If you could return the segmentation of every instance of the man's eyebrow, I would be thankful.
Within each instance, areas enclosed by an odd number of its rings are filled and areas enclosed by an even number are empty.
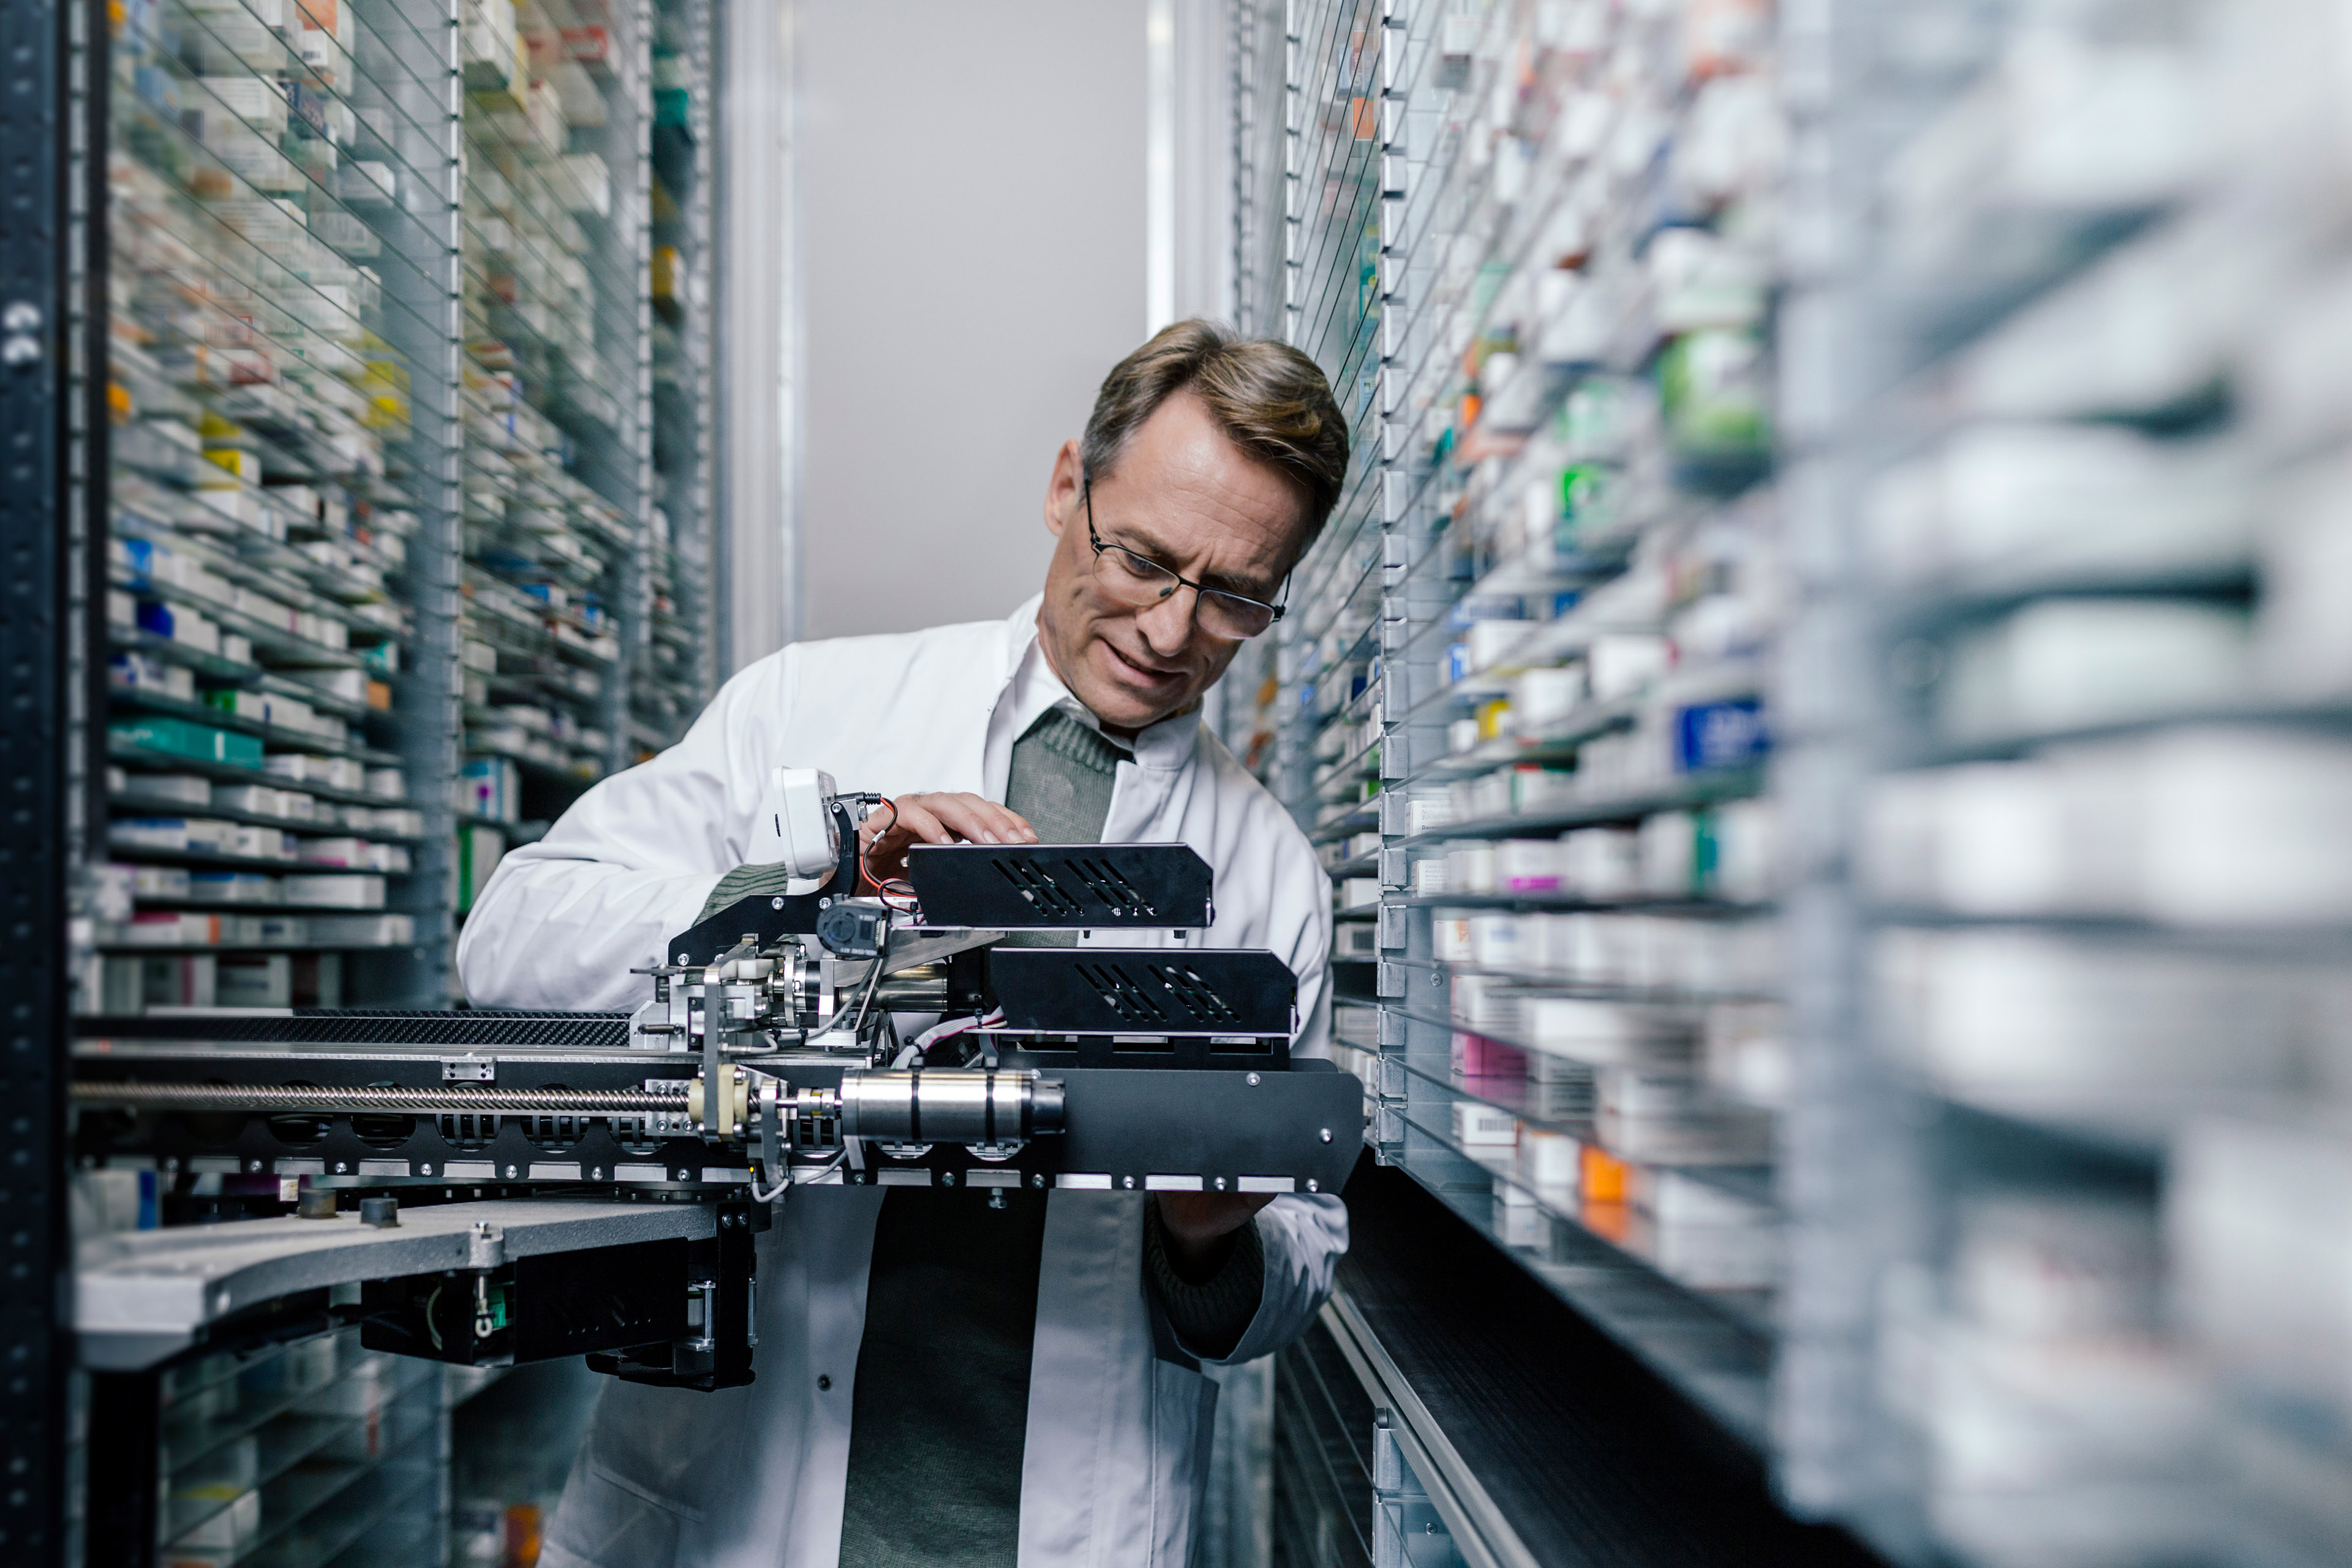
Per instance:
[[[1141,528],[1122,523],[1111,531],[1097,530],[1105,535],[1105,543],[1117,544],[1146,557],[1154,563],[1164,566],[1168,556],[1172,552]],[[1227,574],[1213,572],[1200,574],[1200,581],[1238,595],[1263,602],[1271,590],[1244,582]]]

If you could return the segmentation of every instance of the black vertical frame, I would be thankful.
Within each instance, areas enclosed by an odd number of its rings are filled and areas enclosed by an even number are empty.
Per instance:
[[[13,0],[0,10],[0,791],[5,824],[0,841],[0,1111],[7,1134],[0,1142],[0,1562],[61,1563],[66,1551],[67,1349],[64,1323],[67,1243],[63,1194],[64,1036],[68,1000],[67,904],[72,828],[84,814],[68,809],[68,758],[82,664],[68,648],[79,554],[71,546],[73,474],[87,469],[68,371],[80,317],[71,288],[81,251],[70,222],[76,177],[87,167],[88,142],[73,133],[74,0]]]

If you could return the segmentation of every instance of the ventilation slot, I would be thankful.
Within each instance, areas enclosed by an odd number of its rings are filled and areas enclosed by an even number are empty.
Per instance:
[[[1084,915],[1083,906],[1049,876],[1026,860],[992,859],[991,864],[1044,919],[1075,919]]]
[[[1115,914],[1124,913],[1143,916],[1155,916],[1158,911],[1145,902],[1142,894],[1107,862],[1092,859],[1075,859],[1066,862],[1092,893]]]
[[[1150,965],[1150,972],[1173,997],[1176,1003],[1194,1022],[1204,1025],[1238,1024],[1239,1016],[1213,988],[1193,970]]]
[[[1079,965],[1076,967],[1079,977],[1097,990],[1107,1005],[1124,1020],[1139,1025],[1164,1025],[1168,1016],[1156,996],[1137,984],[1116,965]]]

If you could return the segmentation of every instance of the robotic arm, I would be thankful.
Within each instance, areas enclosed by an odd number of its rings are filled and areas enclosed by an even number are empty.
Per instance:
[[[93,1366],[146,1367],[233,1341],[254,1314],[298,1291],[351,1294],[371,1347],[481,1365],[586,1352],[596,1367],[635,1381],[711,1389],[751,1381],[752,1237],[793,1185],[812,1183],[1250,1193],[1339,1192],[1361,1143],[1361,1086],[1327,1062],[1290,1058],[1297,985],[1270,952],[1141,946],[1004,947],[1010,931],[1200,929],[1213,919],[1211,868],[1185,845],[918,847],[887,897],[858,894],[857,817],[879,797],[840,794],[824,773],[778,770],[770,824],[797,881],[787,894],[744,900],[674,938],[651,973],[655,996],[631,1014],[362,1011],[82,1020],[76,1047],[76,1152],[85,1163],[145,1163],[173,1186],[210,1173],[300,1188],[301,1213],[231,1227],[171,1228],[110,1239],[84,1258],[78,1298],[84,1353]],[[890,1018],[898,1011],[943,1015],[940,1026],[901,1046]]]

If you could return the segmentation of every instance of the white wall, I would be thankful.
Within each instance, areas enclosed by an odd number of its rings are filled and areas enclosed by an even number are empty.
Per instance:
[[[715,347],[719,431],[717,500],[725,532],[718,595],[720,679],[794,637],[799,564],[789,523],[795,471],[789,462],[791,334],[797,325],[789,309],[792,231],[791,96],[786,42],[787,0],[724,0],[719,14],[716,224],[718,252]]]
[[[952,0],[795,0],[793,26],[801,327],[799,361],[801,636],[818,637],[901,629],[1003,615],[1039,586],[1051,542],[1039,519],[1043,494],[1059,443],[1079,434],[1102,374],[1143,338],[1145,324],[1145,0],[1028,0],[1010,7]]]

